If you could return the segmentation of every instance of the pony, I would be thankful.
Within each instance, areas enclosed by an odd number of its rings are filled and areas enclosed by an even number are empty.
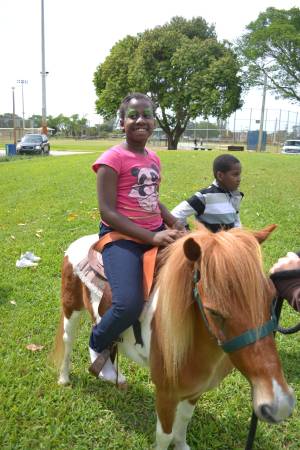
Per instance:
[[[143,345],[136,344],[132,326],[122,334],[118,347],[121,352],[142,366],[148,366],[156,389],[156,404],[157,420],[155,449],[160,450],[167,449],[171,443],[178,450],[186,450],[190,448],[186,442],[187,426],[191,418],[197,401],[203,393],[215,387],[236,367],[251,384],[253,409],[258,418],[269,423],[278,423],[291,415],[295,402],[294,392],[285,380],[274,340],[276,321],[272,315],[271,306],[275,291],[273,285],[263,272],[260,244],[266,239],[276,226],[271,225],[259,231],[253,232],[238,228],[214,234],[199,224],[198,229],[185,235],[162,251],[162,258],[154,289],[140,319]],[[98,322],[105,309],[110,295],[109,286],[105,283],[102,297],[81,281],[76,270],[77,265],[87,254],[89,248],[98,238],[97,234],[83,237],[72,243],[65,254],[62,271],[62,308],[60,325],[58,329],[54,354],[59,366],[59,383],[64,385],[70,382],[69,375],[70,356],[81,310],[85,308],[89,311],[94,322]],[[117,380],[122,384],[126,382],[122,374],[118,374],[112,363],[112,375],[107,377],[110,381]]]

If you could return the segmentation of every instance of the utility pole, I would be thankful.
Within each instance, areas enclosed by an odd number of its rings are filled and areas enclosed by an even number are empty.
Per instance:
[[[276,143],[276,139],[277,127],[277,117],[276,117],[274,130],[273,137],[273,145],[277,144]]]
[[[16,137],[16,133],[15,120],[15,97],[14,93],[15,87],[12,87],[12,93],[13,109],[13,134],[14,144],[15,146],[17,141]]]
[[[46,103],[46,75],[49,73],[45,71],[45,43],[44,22],[44,0],[41,0],[41,40],[42,62],[42,69],[41,73],[42,79],[42,133],[44,134],[48,134],[47,125]]]
[[[251,131],[251,127],[252,117],[252,108],[250,108],[250,112],[249,125],[249,131]]]
[[[17,80],[17,83],[20,84],[21,84],[22,96],[22,122],[23,132],[24,134],[25,126],[25,121],[24,104],[24,98],[23,85],[28,83],[28,80],[20,79],[22,80]]]
[[[258,139],[258,144],[257,149],[258,151],[262,151],[263,130],[264,125],[264,121],[265,103],[267,87],[267,75],[265,72],[264,78],[263,93],[261,110],[260,125]]]
[[[233,141],[235,144],[236,140],[236,110],[234,114],[234,118],[233,133]]]

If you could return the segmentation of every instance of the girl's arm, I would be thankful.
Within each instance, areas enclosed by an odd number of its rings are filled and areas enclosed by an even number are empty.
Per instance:
[[[166,206],[159,202],[159,207],[161,211],[161,216],[162,214],[163,221],[168,227],[173,228],[185,230],[183,226],[177,218],[172,215],[166,207]]]
[[[173,242],[177,238],[178,230],[167,230],[157,233],[152,232],[137,225],[126,217],[118,213],[116,209],[118,175],[115,170],[108,166],[101,165],[97,172],[97,188],[99,209],[102,219],[115,230],[142,241],[148,244],[160,246],[161,245],[166,245]]]

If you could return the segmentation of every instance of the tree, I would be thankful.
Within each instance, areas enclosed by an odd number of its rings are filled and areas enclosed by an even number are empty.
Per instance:
[[[235,54],[227,42],[219,43],[213,26],[209,26],[203,18],[199,17],[188,20],[181,17],[175,17],[169,23],[144,32],[135,37],[129,36],[115,44],[106,60],[98,66],[94,76],[94,82],[98,99],[96,103],[97,111],[106,118],[112,117],[117,109],[122,98],[130,92],[139,91],[147,93],[151,98],[156,106],[155,116],[158,123],[168,137],[168,149],[176,149],[180,137],[184,131],[189,121],[201,115],[205,117],[214,116],[224,119],[241,106],[240,96],[241,92],[241,81],[238,75],[239,65]]]
[[[109,55],[103,63],[99,65],[94,75],[94,82],[98,98],[96,102],[96,108],[98,113],[102,115],[106,119],[110,119],[115,116],[121,100],[130,90],[130,86],[128,80],[128,71],[132,57],[133,56],[138,45],[139,38],[137,37],[128,36],[116,43],[112,49]]]
[[[276,94],[293,102],[300,102],[300,8],[293,8],[289,10],[283,10],[270,7],[264,12],[259,14],[258,18],[246,27],[248,31],[238,42],[238,47],[245,69],[245,75],[248,87],[252,86],[263,85],[264,75],[267,75],[267,80],[268,88]]]
[[[29,119],[32,123],[32,127],[36,128],[40,128],[41,126],[42,120],[42,116],[40,115],[35,114],[30,117],[29,118]]]

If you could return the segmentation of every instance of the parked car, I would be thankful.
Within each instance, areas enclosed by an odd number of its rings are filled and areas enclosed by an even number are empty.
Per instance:
[[[286,154],[299,154],[300,156],[300,139],[292,139],[286,141],[283,146],[282,149],[281,153]]]
[[[50,148],[50,146],[47,135],[41,134],[27,134],[22,137],[21,141],[17,143],[17,145],[16,149],[18,154],[33,153],[45,154],[49,154]]]

